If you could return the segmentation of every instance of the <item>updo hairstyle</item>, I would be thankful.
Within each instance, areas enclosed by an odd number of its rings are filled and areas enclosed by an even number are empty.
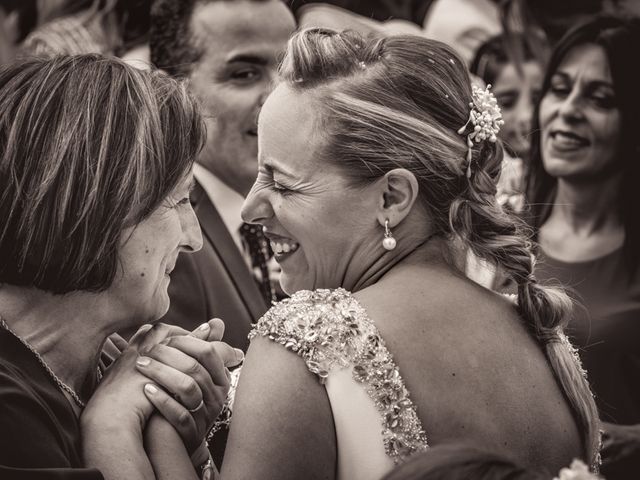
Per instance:
[[[414,173],[419,185],[419,198],[429,215],[432,231],[454,242],[461,242],[476,255],[503,271],[517,284],[519,309],[522,318],[543,349],[584,433],[584,451],[591,463],[597,458],[599,445],[599,421],[592,395],[577,358],[562,331],[571,310],[571,301],[562,290],[541,286],[534,277],[535,260],[524,224],[500,207],[496,200],[496,183],[501,170],[503,152],[502,143],[486,141],[473,144],[471,160],[471,178],[465,175],[468,166],[466,136],[456,133],[469,119],[472,90],[468,72],[459,56],[448,46],[440,42],[416,36],[399,36],[366,39],[352,32],[339,33],[325,29],[307,29],[291,37],[280,71],[281,81],[297,92],[309,92],[316,101],[322,140],[319,154],[324,161],[337,164],[354,186],[366,185],[398,167]]]

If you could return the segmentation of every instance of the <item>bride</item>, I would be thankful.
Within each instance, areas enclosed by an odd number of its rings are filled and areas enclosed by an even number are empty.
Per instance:
[[[588,384],[562,329],[571,305],[563,292],[536,283],[531,249],[517,222],[495,204],[495,182],[500,170],[503,148],[494,138],[501,123],[499,111],[489,91],[472,90],[466,68],[456,54],[442,43],[408,35],[367,41],[354,34],[315,29],[299,32],[290,41],[277,87],[263,106],[259,120],[259,175],[242,211],[246,221],[262,225],[282,268],[281,286],[293,297],[274,306],[255,327],[235,399],[233,420],[221,478],[336,479],[379,479],[397,464],[431,446],[462,441],[506,456],[520,464],[555,472],[578,456],[597,466],[599,423]],[[497,265],[519,285],[515,301],[483,288],[466,278],[455,265],[461,248],[469,248],[479,257]],[[180,465],[170,453],[173,439],[168,424],[149,440],[156,461]]]

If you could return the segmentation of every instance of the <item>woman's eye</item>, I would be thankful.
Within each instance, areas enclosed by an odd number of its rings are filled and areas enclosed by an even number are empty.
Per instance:
[[[612,95],[602,94],[591,94],[591,98],[594,104],[601,108],[605,108],[606,109],[615,107],[615,99]]]
[[[565,85],[560,84],[556,84],[556,85],[552,84],[550,87],[549,91],[555,95],[558,96],[565,96],[569,94],[570,93],[570,89]]]
[[[256,80],[259,77],[260,73],[257,69],[250,68],[245,69],[237,70],[231,73],[230,77],[234,80],[245,82]]]
[[[498,103],[502,108],[509,109],[513,108],[517,101],[518,97],[518,93],[510,92],[509,93],[499,94],[497,92],[496,97]]]
[[[287,195],[294,192],[292,190],[274,181],[271,186],[272,189],[278,193],[282,195]]]
[[[178,201],[175,205],[176,207],[178,206],[182,206],[186,205],[190,203],[190,198],[187,196]]]

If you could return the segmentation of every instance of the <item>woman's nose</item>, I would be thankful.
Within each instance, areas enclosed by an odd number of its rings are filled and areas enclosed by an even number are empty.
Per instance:
[[[199,251],[203,245],[203,240],[200,225],[196,215],[190,203],[181,219],[183,237],[181,245],[182,250],[191,253]]]
[[[582,109],[581,100],[579,95],[577,91],[572,91],[568,96],[564,98],[562,102],[559,106],[559,114],[564,118],[570,120],[579,120],[582,116]]]
[[[244,222],[248,223],[261,224],[272,215],[273,212],[265,191],[265,188],[258,185],[258,182],[256,182],[247,196],[243,204],[241,215]]]

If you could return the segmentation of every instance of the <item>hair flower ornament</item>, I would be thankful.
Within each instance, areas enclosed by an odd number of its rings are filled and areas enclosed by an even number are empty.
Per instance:
[[[581,461],[577,459],[574,459],[569,468],[562,468],[559,473],[559,475],[552,480],[604,480],[599,476],[591,472],[587,466]]]
[[[471,165],[473,142],[479,143],[486,140],[496,142],[498,133],[503,122],[500,108],[495,97],[490,91],[492,85],[488,84],[484,90],[475,85],[472,86],[472,97],[473,101],[469,103],[471,110],[467,122],[458,130],[458,134],[463,135],[471,122],[473,126],[473,130],[467,134],[467,144],[468,148],[467,157],[468,164],[466,174],[469,179],[471,175]]]

